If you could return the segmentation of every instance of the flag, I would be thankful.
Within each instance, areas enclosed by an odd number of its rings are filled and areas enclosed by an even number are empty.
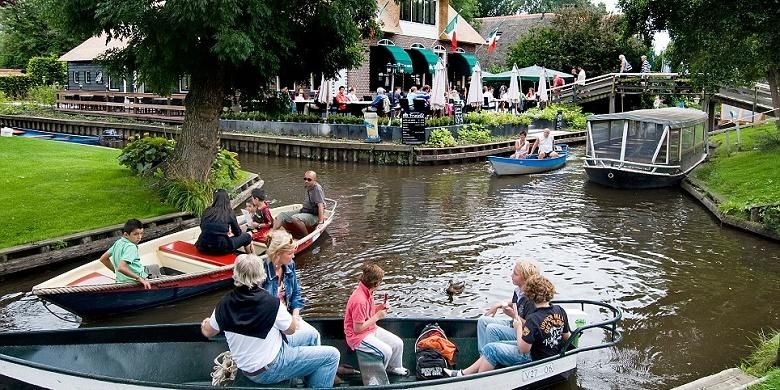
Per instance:
[[[488,53],[492,53],[496,48],[497,42],[502,34],[497,30],[494,30],[490,35],[487,42],[488,42]]]
[[[458,21],[458,15],[456,14],[452,20],[448,23],[445,29],[445,32],[451,41],[452,49],[453,51],[457,49],[456,29]]]

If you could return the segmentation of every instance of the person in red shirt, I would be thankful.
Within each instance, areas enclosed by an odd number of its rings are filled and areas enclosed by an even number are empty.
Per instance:
[[[556,74],[555,73],[553,80],[553,94],[555,101],[559,100],[561,87],[565,84],[564,80]]]
[[[349,100],[348,96],[343,92],[345,92],[345,88],[344,86],[340,86],[337,94],[334,98],[337,104],[337,111],[340,112],[346,112],[347,108],[347,104]]]

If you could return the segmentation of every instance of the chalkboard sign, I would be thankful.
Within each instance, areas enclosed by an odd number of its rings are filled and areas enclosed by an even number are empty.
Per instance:
[[[425,135],[425,114],[420,112],[410,112],[408,113],[403,113],[401,118],[402,136],[402,144],[418,145],[426,142]]]
[[[464,123],[463,112],[463,101],[458,101],[454,103],[454,124],[457,125],[461,125]]]
[[[561,130],[563,127],[563,116],[562,111],[558,111],[558,113],[556,116],[554,127],[555,130]]]

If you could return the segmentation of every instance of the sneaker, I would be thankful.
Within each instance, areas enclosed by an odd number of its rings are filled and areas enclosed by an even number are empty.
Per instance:
[[[395,367],[391,368],[388,368],[387,371],[390,374],[402,376],[406,376],[410,373],[409,372],[406,368],[402,367]]]
[[[448,376],[453,377],[459,377],[464,376],[462,370],[455,370],[444,368],[443,369],[444,371]]]

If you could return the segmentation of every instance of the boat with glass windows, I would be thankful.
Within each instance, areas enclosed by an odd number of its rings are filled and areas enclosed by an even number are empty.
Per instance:
[[[689,172],[706,159],[708,153],[706,124],[707,114],[699,110],[680,108],[664,108],[638,110],[621,113],[594,115],[588,117],[585,168],[590,181],[614,188],[633,189],[645,189],[665,187],[678,184]]]

